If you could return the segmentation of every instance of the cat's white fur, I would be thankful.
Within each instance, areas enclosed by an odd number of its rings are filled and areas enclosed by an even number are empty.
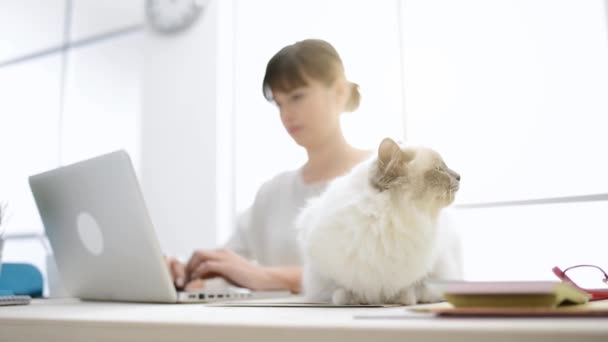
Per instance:
[[[435,188],[424,188],[423,194],[413,188],[425,186],[416,182],[424,181],[422,172],[433,166],[440,157],[433,151],[421,148],[412,150],[416,158],[403,164],[405,174],[386,189],[380,189],[371,181],[379,170],[380,157],[374,157],[358,165],[348,174],[333,181],[322,195],[311,200],[296,220],[304,262],[303,279],[303,291],[306,298],[315,301],[331,301],[336,304],[381,303],[395,303],[407,305],[423,302],[434,302],[441,299],[437,293],[425,283],[430,279],[459,279],[462,275],[461,253],[456,232],[448,223],[446,215],[440,215],[442,208],[453,202],[453,197],[447,198]],[[396,144],[390,140],[393,149]]]

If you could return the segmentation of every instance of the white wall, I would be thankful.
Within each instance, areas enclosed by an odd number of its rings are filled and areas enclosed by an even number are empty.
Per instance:
[[[219,86],[218,71],[227,61],[218,61],[219,47],[225,44],[218,41],[220,8],[219,1],[212,1],[196,23],[186,31],[176,35],[164,36],[147,29],[145,35],[143,73],[141,135],[141,169],[140,178],[147,204],[164,252],[173,255],[188,256],[194,248],[209,248],[216,246],[218,221],[217,184],[220,179],[217,172],[218,154],[218,123],[216,116],[218,106]]]

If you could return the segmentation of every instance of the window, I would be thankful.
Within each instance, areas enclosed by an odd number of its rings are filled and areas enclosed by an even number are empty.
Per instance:
[[[461,173],[463,178],[459,202],[466,203],[582,195],[608,191],[608,158],[603,157],[608,141],[605,129],[608,125],[608,102],[604,99],[608,91],[608,52],[605,5],[603,1],[495,1],[469,0],[456,2],[433,0],[429,1],[407,1],[404,10],[404,29],[407,130],[407,140],[432,145],[442,152],[448,164]]]
[[[141,75],[140,68],[142,58],[139,48],[143,37],[142,33],[132,33],[91,45],[74,48],[69,51],[65,88],[65,102],[63,116],[62,139],[62,164],[67,164],[120,149],[126,149],[133,160],[135,167],[139,165],[139,148],[140,82]]]
[[[447,163],[462,175],[461,191],[457,197],[457,203],[487,204],[493,202],[537,199],[545,203],[557,200],[558,204],[533,205],[462,209],[455,212],[464,240],[466,277],[476,279],[554,279],[551,266],[605,262],[601,244],[608,238],[606,230],[608,202],[573,202],[561,197],[608,193],[608,160],[605,156],[608,103],[608,36],[605,2],[601,1],[484,1],[480,0],[450,1],[406,1],[404,7],[405,89],[407,140],[430,145],[442,153]]]
[[[117,15],[105,15],[102,20],[89,20],[93,16],[100,16],[101,5],[92,1],[51,1],[39,2],[11,0],[0,2],[0,32],[4,32],[0,44],[0,119],[0,144],[2,148],[2,165],[0,169],[0,202],[8,202],[9,219],[3,226],[6,230],[7,241],[3,261],[33,262],[45,274],[46,250],[39,236],[43,229],[28,183],[28,176],[115,149],[122,148],[129,150],[137,165],[138,158],[139,78],[139,63],[141,38],[140,27],[144,1],[133,1],[128,4],[106,4],[105,13],[121,12]],[[71,27],[69,34],[64,35],[65,27]],[[67,45],[68,35],[72,38]],[[73,21],[74,25],[65,25]]]
[[[32,174],[45,171],[58,165],[60,109],[60,79],[61,61],[59,56],[48,56],[24,63],[12,65],[0,68],[0,94],[3,94],[0,103],[0,109],[2,121],[0,125],[0,143],[2,147],[2,163],[0,174],[0,201],[6,201],[11,215],[6,227],[8,234],[42,232],[42,228],[29,187],[27,177]]]

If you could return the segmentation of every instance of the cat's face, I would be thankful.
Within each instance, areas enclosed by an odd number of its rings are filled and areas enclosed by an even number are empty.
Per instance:
[[[370,181],[375,188],[381,191],[391,190],[414,200],[420,200],[438,207],[443,207],[452,203],[459,188],[460,180],[460,175],[448,167],[438,153],[430,149],[419,147],[401,147],[389,138],[383,140],[378,149],[378,158],[372,173]]]

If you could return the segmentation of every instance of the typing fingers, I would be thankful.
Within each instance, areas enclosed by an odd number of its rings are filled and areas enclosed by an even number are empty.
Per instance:
[[[186,266],[185,270],[186,274],[191,275],[194,270],[202,263],[212,260],[218,260],[222,257],[223,253],[219,250],[211,250],[213,251],[205,250],[196,250],[192,255]],[[191,280],[194,277],[190,276]]]
[[[172,260],[170,267],[173,280],[176,287],[180,289],[184,287],[186,280],[185,267],[186,266],[177,260]]]
[[[222,263],[215,261],[207,261],[199,264],[196,269],[191,272],[189,278],[192,279],[199,279],[212,278],[218,276],[223,276],[223,270]]]
[[[176,258],[164,256],[165,262],[170,273],[175,286],[178,288],[182,288],[185,274],[184,273],[184,267]],[[180,278],[182,279],[180,282]]]
[[[202,279],[195,279],[190,281],[185,285],[184,289],[187,291],[195,290],[197,289],[201,289],[204,287],[205,281]]]

